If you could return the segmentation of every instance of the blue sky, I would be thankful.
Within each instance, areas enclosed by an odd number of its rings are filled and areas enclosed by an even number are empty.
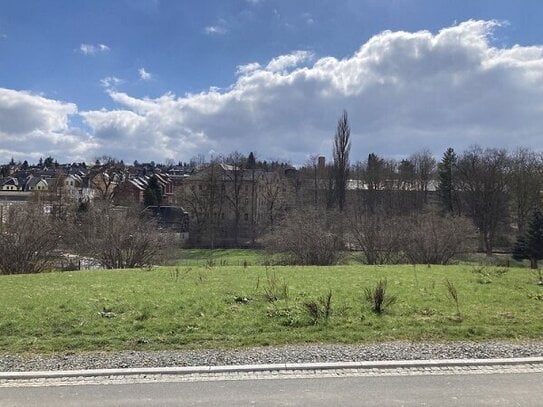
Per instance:
[[[370,151],[389,156],[408,155],[425,147],[438,156],[449,145],[460,151],[475,143],[490,147],[530,147],[541,151],[543,95],[543,1],[462,0],[379,0],[281,1],[267,0],[207,1],[141,0],[48,1],[2,0],[0,4],[0,162],[14,159],[34,161],[50,154],[62,161],[89,160],[105,154],[126,160],[187,160],[196,155],[256,151],[258,156],[302,163],[312,154],[330,155],[330,142],[338,115],[346,108],[349,113],[353,134],[353,160],[363,159]]]

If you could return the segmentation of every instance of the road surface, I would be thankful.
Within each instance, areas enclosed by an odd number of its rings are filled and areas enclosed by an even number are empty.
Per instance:
[[[123,383],[118,381],[99,383],[46,384],[16,384],[0,387],[0,406],[38,406],[42,407],[79,406],[273,406],[435,406],[443,407],[454,406],[543,406],[543,372],[514,373],[508,372],[497,373],[473,372],[464,374],[425,374],[394,376],[357,376],[341,375],[336,377],[330,376],[297,377],[285,378],[281,376],[253,378],[249,377],[182,381],[169,381],[165,379],[136,383]]]

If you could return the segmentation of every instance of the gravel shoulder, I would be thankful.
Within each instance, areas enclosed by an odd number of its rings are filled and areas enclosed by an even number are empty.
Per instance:
[[[32,371],[121,368],[234,365],[257,364],[378,361],[391,360],[465,359],[470,358],[477,359],[531,357],[543,357],[543,340],[539,341],[505,342],[498,341],[486,342],[419,343],[401,342],[391,342],[375,344],[350,345],[318,344],[275,347],[262,347],[245,349],[172,351],[136,351],[68,353],[49,355],[22,355],[0,354],[0,371],[6,372],[15,371]]]

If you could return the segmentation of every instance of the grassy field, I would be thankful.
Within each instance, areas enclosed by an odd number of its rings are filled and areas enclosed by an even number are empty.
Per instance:
[[[200,266],[184,265],[146,270],[85,271],[28,275],[0,276],[0,349],[5,352],[53,352],[78,350],[165,349],[254,346],[318,342],[341,343],[370,342],[389,340],[468,340],[541,338],[543,331],[543,287],[536,285],[536,275],[528,269],[467,266],[388,266],[384,267],[352,265],[328,267]],[[381,279],[388,280],[387,290],[398,299],[379,316],[364,299],[364,288],[373,287]],[[307,309],[323,311],[322,300],[332,290],[330,318],[312,316]],[[458,294],[459,314],[446,286],[446,279],[452,283]]]

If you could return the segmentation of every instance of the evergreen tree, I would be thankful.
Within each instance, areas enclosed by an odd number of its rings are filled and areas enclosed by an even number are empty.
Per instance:
[[[256,160],[254,155],[251,151],[247,159],[246,168],[249,169],[255,169],[256,167]]]
[[[441,204],[445,212],[452,213],[455,211],[456,202],[455,193],[455,182],[453,172],[454,172],[454,168],[457,162],[457,157],[453,148],[448,148],[443,155],[441,162],[438,165],[438,175],[439,177],[438,192]]]
[[[537,209],[533,214],[528,226],[528,228],[525,234],[518,237],[517,241],[514,246],[513,253],[513,258],[517,260],[529,259],[531,268],[536,270],[538,267],[538,260],[543,260],[543,214]]]
[[[162,202],[162,189],[160,185],[156,176],[152,176],[149,180],[147,187],[144,192],[144,206],[160,206]]]

